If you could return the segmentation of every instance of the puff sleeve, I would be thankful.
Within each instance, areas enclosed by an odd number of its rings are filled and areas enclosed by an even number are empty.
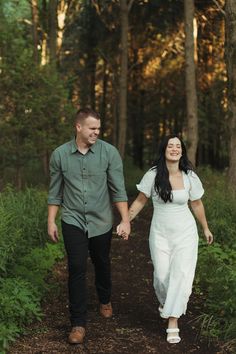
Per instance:
[[[155,170],[151,169],[150,170],[146,172],[139,184],[136,185],[137,189],[141,192],[144,193],[147,198],[149,198],[152,194],[152,190],[153,192],[155,178],[156,174]]]
[[[189,182],[190,182],[189,199],[192,201],[200,199],[203,195],[204,194],[204,190],[201,182],[198,176],[192,171],[191,170],[188,174]]]

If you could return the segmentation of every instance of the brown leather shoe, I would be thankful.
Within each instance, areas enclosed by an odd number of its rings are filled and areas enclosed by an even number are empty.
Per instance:
[[[109,304],[100,304],[100,314],[105,318],[111,318],[113,313],[111,302],[107,303]]]
[[[82,343],[85,336],[85,328],[80,326],[74,326],[76,327],[72,327],[72,329],[70,333],[68,338],[68,342],[71,344],[80,344]]]

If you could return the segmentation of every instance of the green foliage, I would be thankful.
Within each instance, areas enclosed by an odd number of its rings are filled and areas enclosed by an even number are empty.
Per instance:
[[[63,258],[63,253],[61,249],[53,244],[46,244],[45,248],[34,248],[31,252],[20,259],[18,264],[13,267],[11,273],[15,276],[20,276],[24,275],[24,279],[34,286],[34,287],[38,292],[42,296],[48,289],[49,291],[48,285],[45,280],[51,269],[56,260]]]
[[[63,258],[62,244],[55,245],[47,243],[46,216],[47,209],[46,198],[46,193],[33,189],[17,192],[12,187],[7,187],[4,192],[0,194],[0,274],[2,278],[0,282],[0,297],[1,301],[0,312],[0,352],[5,351],[11,341],[24,331],[25,326],[33,321],[41,318],[40,302],[44,295],[49,288],[47,278],[56,260]]]
[[[201,333],[209,338],[218,338],[232,342],[235,336],[236,322],[236,304],[235,300],[236,296],[236,251],[235,247],[236,235],[236,206],[234,196],[228,188],[226,180],[223,176],[209,169],[199,171],[207,191],[204,199],[204,203],[211,230],[215,238],[214,245],[208,246],[200,240],[199,251],[199,256],[196,276],[195,281],[195,292],[203,295],[202,313],[197,320],[201,325]]]
[[[0,86],[1,91],[6,93],[0,97],[0,137],[2,143],[0,147],[0,163],[3,168],[10,167],[14,167],[19,177],[21,170],[32,161],[45,158],[58,143],[58,137],[63,140],[66,135],[69,140],[71,126],[66,117],[70,112],[69,105],[66,100],[66,92],[63,88],[62,82],[57,74],[46,69],[38,70],[30,58],[29,53],[24,53],[18,56],[17,61],[13,63],[5,62],[1,68],[2,72]],[[14,135],[14,139],[10,138]]]
[[[19,336],[20,332],[19,328],[16,325],[12,324],[7,325],[3,323],[0,323],[0,352],[1,354],[5,354],[8,347],[11,342],[12,342]]]
[[[24,325],[31,323],[35,319],[39,320],[42,315],[40,309],[40,297],[35,293],[34,289],[31,284],[24,280],[20,278],[9,278],[7,279],[3,279],[0,283],[0,297],[1,301],[0,316],[0,350],[2,351],[6,350],[10,342],[14,341],[17,336],[23,331]]]
[[[236,305],[235,301],[236,295],[236,271],[235,266],[236,256],[235,252],[230,248],[226,247],[223,249],[219,244],[215,243],[213,246],[209,247],[201,245],[199,251],[199,257],[196,280],[196,287],[198,288],[198,292],[201,292],[206,295],[204,301],[203,307],[208,317],[212,315],[212,320],[207,322],[207,332],[212,336],[223,337],[226,339],[227,337],[231,338],[234,334],[230,329],[236,325]]]
[[[64,87],[64,83],[58,72],[49,67],[36,65],[33,59],[33,43],[30,26],[26,25],[27,21],[18,20],[13,21],[10,13],[14,12],[14,18],[26,15],[25,8],[30,13],[30,7],[27,1],[22,1],[21,7],[18,8],[19,13],[15,10],[18,0],[10,3],[0,4],[0,12],[2,21],[0,25],[0,45],[1,49],[0,72],[1,77],[0,84],[0,89],[2,93],[0,97],[0,167],[4,172],[1,177],[4,186],[9,181],[22,188],[24,171],[36,161],[41,168],[41,180],[44,173],[47,177],[47,170],[46,166],[52,149],[65,139],[69,140],[72,130],[71,117],[73,113],[72,105],[68,100],[68,92]]]
[[[1,206],[0,207],[0,256],[1,254],[0,263],[0,274],[2,274],[6,273],[7,267],[8,262],[10,261],[20,240],[21,236],[21,233],[18,229],[13,232],[14,225],[12,225],[12,215],[6,210]]]
[[[34,287],[27,281],[20,278],[8,278],[2,280],[0,284],[0,289],[1,307],[0,314],[1,322],[6,323],[16,323],[20,326],[26,323],[31,323],[35,318],[39,320],[41,316],[40,307],[40,299],[36,292],[34,291]]]
[[[0,194],[0,213],[1,217],[0,222],[0,248],[1,254],[0,271],[10,271],[12,265],[17,264],[19,259],[29,252],[29,249],[39,246],[44,246],[47,240],[46,219],[47,208],[46,201],[46,194],[32,189],[28,189],[24,191],[18,192],[8,186],[5,191]]]
[[[231,247],[236,249],[236,213],[235,192],[230,189],[226,176],[223,175],[216,171],[212,171],[210,168],[205,168],[199,171],[200,175],[203,176],[203,183],[206,190],[205,196],[203,197],[204,203],[207,213],[207,217],[209,221],[210,228],[214,231],[215,240],[220,243],[222,247],[227,246]]]
[[[129,196],[137,195],[138,191],[136,187],[136,183],[137,185],[140,181],[144,173],[141,169],[134,165],[131,158],[127,157],[124,162],[124,169],[125,181],[127,192]]]

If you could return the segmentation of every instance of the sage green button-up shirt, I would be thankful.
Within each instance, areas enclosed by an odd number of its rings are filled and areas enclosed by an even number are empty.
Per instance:
[[[62,220],[67,223],[74,225],[88,232],[88,237],[94,237],[105,233],[111,229],[113,220],[112,211],[112,202],[127,201],[123,173],[123,165],[120,155],[115,147],[99,139],[90,148],[86,154],[79,153],[76,143],[75,139],[58,147],[52,154],[50,161],[50,174],[51,178],[48,199],[48,204],[61,206],[62,210]]]

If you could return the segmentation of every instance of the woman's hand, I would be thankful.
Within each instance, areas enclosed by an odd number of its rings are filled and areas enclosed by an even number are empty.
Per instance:
[[[210,244],[208,245],[212,244],[214,239],[212,234],[208,228],[204,230],[204,234],[207,242],[207,244]]]

